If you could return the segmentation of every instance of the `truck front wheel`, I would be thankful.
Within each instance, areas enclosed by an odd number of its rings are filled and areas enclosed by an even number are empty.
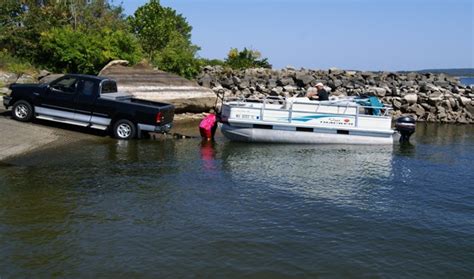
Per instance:
[[[12,115],[14,119],[22,122],[26,122],[30,121],[33,117],[33,109],[31,105],[31,104],[26,101],[21,100],[16,102],[15,102],[13,106],[12,107]]]
[[[122,119],[115,122],[113,128],[113,134],[115,138],[119,139],[128,140],[134,138],[136,134],[136,126],[130,121],[126,119]]]

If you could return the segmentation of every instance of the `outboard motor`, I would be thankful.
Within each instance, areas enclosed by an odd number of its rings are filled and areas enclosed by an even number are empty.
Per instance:
[[[408,143],[409,141],[410,136],[415,132],[416,122],[414,118],[410,116],[402,116],[397,119],[395,124],[395,128],[401,135],[400,140],[398,140],[402,143]]]

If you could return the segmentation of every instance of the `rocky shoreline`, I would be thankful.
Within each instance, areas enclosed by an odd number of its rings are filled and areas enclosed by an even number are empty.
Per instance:
[[[195,113],[208,112],[216,105],[215,96],[211,98],[212,92],[217,96],[223,94],[227,97],[239,97],[259,99],[269,96],[284,98],[306,93],[307,89],[319,82],[324,83],[330,91],[330,96],[354,96],[367,95],[379,97],[382,102],[393,107],[393,119],[403,115],[412,115],[418,122],[428,122],[470,124],[474,124],[474,92],[472,87],[462,85],[458,79],[444,74],[422,73],[411,72],[407,73],[350,71],[337,69],[322,70],[296,69],[289,67],[280,70],[262,69],[234,70],[217,66],[206,66],[196,80],[198,84],[194,85],[192,81],[186,81],[191,84],[175,84],[169,80],[169,84],[165,84],[168,89],[163,92],[162,83],[167,81],[166,77],[159,76],[162,72],[154,70],[130,68],[129,70],[119,65],[121,73],[126,70],[128,76],[133,76],[134,79],[121,81],[129,92],[142,92],[145,84],[147,91],[137,97],[153,100],[169,101],[177,104],[177,113]],[[50,73],[43,71],[38,76],[24,75],[18,75],[11,73],[0,72],[0,94],[8,92],[7,85],[14,82],[23,83],[37,82],[40,78]],[[184,89],[186,94],[177,94],[174,98],[170,98],[170,94]],[[121,79],[123,75],[111,72],[113,78]],[[161,90],[152,92],[158,86]],[[129,75],[128,71],[133,71],[133,75]],[[142,74],[144,78],[136,78]]]
[[[331,91],[330,96],[355,96],[366,95],[379,97],[382,102],[393,107],[393,119],[403,115],[412,115],[418,122],[432,122],[470,124],[474,123],[474,95],[473,88],[461,84],[459,79],[442,74],[428,73],[424,74],[412,72],[408,73],[351,71],[335,69],[323,70],[297,69],[290,67],[280,70],[262,69],[232,70],[218,66],[211,67],[207,65],[197,79],[200,85],[210,88],[217,94],[223,94],[227,97],[239,97],[259,99],[269,96],[284,98],[306,93],[307,89],[319,82],[324,83]]]

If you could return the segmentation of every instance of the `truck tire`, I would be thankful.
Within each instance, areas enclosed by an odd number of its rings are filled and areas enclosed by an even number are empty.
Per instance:
[[[12,107],[12,117],[16,120],[23,122],[27,122],[31,121],[34,115],[33,107],[32,107],[30,103],[26,101],[21,100],[16,102],[15,102],[13,106]]]
[[[120,119],[114,123],[113,130],[113,134],[115,138],[124,140],[128,140],[134,138],[136,134],[136,128],[135,124],[130,121],[126,119]]]

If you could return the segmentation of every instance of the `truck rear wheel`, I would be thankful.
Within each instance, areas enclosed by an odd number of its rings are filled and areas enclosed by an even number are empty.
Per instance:
[[[136,126],[130,121],[126,119],[120,119],[114,123],[113,130],[113,134],[115,138],[119,139],[128,140],[134,138],[136,134]]]
[[[12,107],[12,115],[14,119],[23,122],[30,122],[33,117],[33,109],[31,105],[31,104],[26,101],[21,100],[16,102],[15,102],[13,106]]]

